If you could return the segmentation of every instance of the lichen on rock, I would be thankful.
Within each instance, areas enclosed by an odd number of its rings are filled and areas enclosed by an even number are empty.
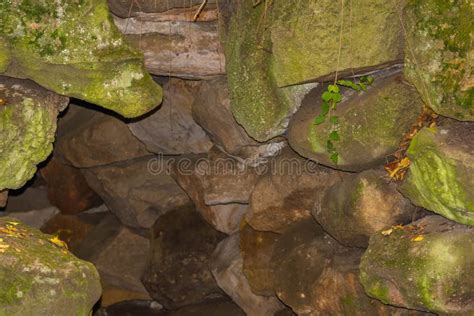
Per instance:
[[[17,189],[24,185],[36,172],[36,165],[46,159],[52,151],[56,127],[56,118],[58,114],[68,103],[68,98],[56,94],[42,88],[31,81],[0,77],[0,97],[5,105],[0,106],[0,189]]]
[[[135,117],[145,113],[160,104],[162,96],[161,89],[145,71],[143,64],[143,56],[126,42],[113,23],[105,0],[80,1],[42,1],[23,0],[19,1],[3,1],[0,5],[2,16],[0,23],[0,36],[6,40],[8,48],[0,47],[0,70],[10,76],[31,79],[43,86],[58,93],[85,100],[112,110],[126,117]],[[2,60],[10,60],[7,68]]]
[[[85,316],[90,315],[93,306],[100,297],[101,289],[98,273],[92,264],[76,258],[71,254],[56,240],[51,235],[46,235],[35,229],[30,228],[11,218],[3,217],[0,221],[0,315],[72,315]]]

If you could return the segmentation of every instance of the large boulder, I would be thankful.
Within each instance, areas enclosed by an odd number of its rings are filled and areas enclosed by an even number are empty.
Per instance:
[[[49,91],[28,80],[21,80],[0,76],[0,135],[2,135],[0,139],[0,191],[7,189],[17,189],[24,185],[33,176],[37,169],[36,165],[45,160],[52,151],[56,128],[56,119],[59,112],[67,106],[68,98]]]
[[[0,38],[7,43],[0,46],[0,71],[14,77],[28,78],[49,89],[58,93],[85,100],[112,110],[126,117],[136,117],[154,108],[161,102],[162,94],[161,89],[145,71],[142,55],[125,41],[113,22],[109,14],[106,0],[94,0],[86,3],[61,1],[53,2],[32,2],[23,0],[13,3],[2,3],[0,9],[3,17],[0,23]]]
[[[362,258],[360,266],[360,278],[367,294],[387,304],[451,315],[471,315],[474,311],[474,238],[474,228],[458,224],[438,216],[429,216],[406,226],[398,226],[386,231],[379,232],[371,237],[369,247]]]
[[[325,165],[344,170],[359,171],[383,164],[386,157],[396,151],[405,134],[416,121],[422,110],[423,104],[416,90],[405,82],[399,74],[386,77],[376,77],[373,85],[368,88],[367,92],[357,93],[348,88],[342,88],[345,97],[331,114],[339,118],[338,128],[339,140],[333,142],[338,156],[337,164],[330,159],[331,155],[327,148],[327,144],[333,125],[327,121],[318,125],[314,125],[314,119],[321,113],[322,95],[323,89],[316,90],[304,100],[302,108],[291,119],[289,130],[289,140],[290,146],[302,155]]]
[[[474,18],[474,11],[471,0],[459,0],[451,2],[441,2],[434,0],[410,0],[405,8],[405,15],[403,22],[406,28],[407,42],[405,56],[405,74],[408,80],[414,84],[420,93],[425,103],[437,113],[442,115],[461,120],[474,121],[474,107],[473,103],[474,89],[474,83],[472,75],[474,52],[472,44],[472,22]]]
[[[92,264],[79,259],[70,254],[59,240],[28,227],[8,217],[1,217],[0,225],[0,314],[5,315],[78,315],[85,316],[90,315],[94,305],[100,297],[101,289],[98,273]]]
[[[402,193],[406,196],[415,204],[444,216],[450,219],[467,225],[474,226],[474,156],[472,151],[474,147],[474,124],[451,121],[439,127],[422,129],[413,139],[407,152],[411,164],[406,178],[400,189]]]
[[[68,108],[66,113],[58,121],[58,131],[57,140],[55,146],[55,153],[69,163],[78,168],[86,168],[110,164],[116,162],[145,156],[150,154],[143,143],[138,140],[129,130],[126,123],[119,118],[91,109],[82,106],[71,104]]]
[[[94,168],[84,169],[82,171],[85,176],[88,183],[94,191],[98,193],[112,213],[116,215],[124,225],[132,227],[150,228],[160,216],[176,207],[184,205],[188,203],[189,199],[185,192],[180,188],[169,174],[165,165],[167,160],[163,158],[154,158],[151,156],[134,160],[122,162]]]
[[[212,144],[204,131],[192,118],[192,105],[196,94],[199,87],[199,83],[195,81],[188,81],[172,78],[164,86],[165,99],[160,109],[139,120],[128,125],[134,135],[144,143],[149,151],[159,154],[170,155],[194,153],[206,153],[212,146]]]
[[[324,229],[328,233],[337,240],[347,246],[368,247],[369,237],[378,231],[399,224],[408,224],[416,215],[416,207],[413,205],[398,192],[396,184],[390,181],[383,170],[368,170],[357,174],[348,174],[331,186],[323,197],[315,203],[312,212],[313,216]]]
[[[201,218],[192,205],[188,205],[177,209],[162,216],[153,228],[150,258],[149,264],[142,279],[143,283],[152,297],[169,309],[176,309],[183,306],[200,303],[206,300],[222,297],[223,293],[217,285],[210,270],[211,256],[215,248],[225,235],[216,231]]]

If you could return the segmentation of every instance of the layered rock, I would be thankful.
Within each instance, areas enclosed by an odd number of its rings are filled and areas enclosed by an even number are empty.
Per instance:
[[[98,273],[92,264],[76,258],[67,251],[65,247],[50,236],[43,234],[36,229],[32,229],[10,218],[2,217],[0,221],[0,277],[2,281],[0,285],[0,314],[9,315],[68,315],[72,314],[85,316],[90,315],[93,306],[100,297],[101,289]]]
[[[416,217],[416,207],[401,195],[397,190],[396,184],[390,181],[383,171],[368,170],[357,174],[346,175],[330,187],[322,198],[316,202],[312,212],[313,216],[324,229],[328,233],[338,241],[348,246],[367,247],[370,236],[379,231],[398,224],[407,224]]]
[[[339,118],[338,129],[339,140],[333,142],[339,157],[337,163],[331,160],[327,145],[333,125],[326,121],[318,125],[314,125],[314,120],[321,112],[321,94],[323,90],[316,90],[304,100],[304,104],[291,120],[289,130],[289,140],[290,146],[302,155],[325,165],[344,170],[359,171],[380,165],[384,162],[386,157],[396,151],[405,134],[416,121],[422,110],[422,101],[415,89],[403,81],[402,76],[395,75],[384,78],[376,78],[374,84],[365,92],[356,93],[347,89],[341,89],[347,93],[342,101],[331,114]]]
[[[360,277],[367,294],[378,299],[387,304],[434,312],[442,314],[472,314],[474,309],[474,303],[472,299],[474,295],[474,285],[473,272],[474,264],[473,249],[474,228],[458,224],[438,216],[429,216],[406,226],[395,227],[388,231],[382,231],[372,236],[369,247],[362,259],[360,267]]]
[[[163,215],[153,228],[153,238],[151,246],[150,263],[142,279],[145,286],[152,297],[169,309],[176,309],[182,306],[199,303],[209,299],[222,297],[223,294],[216,284],[209,267],[211,255],[217,245],[225,235],[218,232],[208,225],[195,210],[193,206],[189,205]]]
[[[211,269],[219,287],[223,289],[242,309],[247,315],[254,316],[266,315],[273,316],[278,310],[283,309],[283,306],[276,297],[270,297],[260,296],[253,293],[247,279],[243,273],[243,261],[239,246],[240,239],[238,234],[234,234],[219,243],[213,254],[212,265]]]
[[[56,153],[74,166],[80,168],[86,168],[110,164],[116,162],[145,156],[150,154],[143,143],[134,137],[127,127],[125,122],[111,115],[106,114],[77,105],[71,104],[66,113],[58,122],[58,139],[56,143]]]
[[[472,123],[465,123],[449,121],[439,127],[422,129],[413,139],[407,152],[411,162],[408,174],[401,188],[401,192],[415,204],[444,216],[450,219],[467,225],[474,226],[474,193],[472,189],[474,185],[474,157],[472,152],[474,144],[474,127]]]
[[[189,199],[185,192],[179,187],[170,175],[167,168],[167,159],[150,156],[134,160],[93,168],[83,169],[83,172],[89,185],[100,195],[112,213],[116,215],[124,225],[132,227],[137,227],[149,228],[154,224],[158,217],[175,208],[184,205],[188,203]]]
[[[0,46],[0,70],[10,76],[31,79],[43,86],[58,93],[85,100],[117,112],[126,117],[136,117],[154,108],[161,102],[162,94],[161,89],[144,70],[142,55],[125,41],[113,23],[105,0],[96,0],[86,3],[71,3],[64,1],[32,4],[26,0],[13,3],[3,3],[0,9],[4,18],[0,21],[0,35],[7,44]]]
[[[0,190],[9,189],[17,189],[24,185],[33,176],[37,169],[36,165],[46,159],[52,151],[56,128],[56,118],[59,112],[67,106],[68,98],[46,90],[31,81],[0,77],[0,97],[2,105],[0,105],[0,132],[2,136],[0,140]]]
[[[435,112],[444,116],[467,121],[474,121],[474,107],[473,103],[474,83],[472,75],[473,59],[474,50],[472,44],[472,21],[474,17],[474,11],[469,0],[455,1],[449,5],[432,0],[427,1],[411,0],[406,4],[404,22],[406,30],[405,74],[408,80],[414,84],[422,96],[425,103],[432,108]]]
[[[204,131],[200,126],[195,123],[192,117],[192,105],[199,86],[198,82],[175,79],[170,79],[164,88],[165,98],[163,104],[159,109],[140,120],[128,125],[133,134],[145,144],[148,150],[155,153],[169,155],[193,153],[203,153],[208,151],[212,146],[212,144]]]

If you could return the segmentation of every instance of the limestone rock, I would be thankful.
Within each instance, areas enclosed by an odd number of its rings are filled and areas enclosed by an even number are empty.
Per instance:
[[[144,70],[142,55],[125,41],[113,23],[105,0],[95,0],[85,3],[72,3],[64,1],[52,2],[44,2],[32,4],[26,0],[13,3],[3,3],[0,9],[4,18],[0,21],[0,35],[7,43],[6,47],[0,47],[1,51],[0,55],[6,56],[7,62],[0,62],[0,71],[5,71],[9,76],[32,79],[40,85],[58,93],[85,100],[112,110],[126,117],[134,117],[144,114],[161,103],[162,94],[161,89]]]
[[[182,306],[199,303],[209,299],[222,297],[223,294],[213,278],[209,267],[211,255],[217,245],[225,235],[218,232],[208,225],[194,209],[193,205],[189,205],[174,210],[162,216],[153,228],[153,237],[150,256],[151,260],[142,280],[151,296],[169,309],[176,309]]]
[[[150,245],[149,240],[123,226],[112,214],[108,214],[82,241],[81,245],[76,252],[78,257],[92,262],[96,267],[104,284],[116,286],[116,287],[142,293],[147,293],[141,281],[141,277],[144,272],[147,262],[148,254]]]
[[[176,207],[184,205],[188,203],[189,199],[185,192],[180,188],[169,174],[166,165],[168,161],[164,158],[149,156],[134,160],[94,168],[84,169],[83,172],[89,185],[100,195],[112,213],[116,215],[124,225],[132,227],[140,227],[147,228],[151,227],[159,216]]]
[[[444,314],[470,315],[474,310],[474,276],[474,228],[458,224],[438,216],[429,216],[407,226],[393,228],[389,234],[380,232],[372,236],[369,247],[362,258],[360,269],[360,278],[367,294],[378,299],[387,304]]]
[[[330,169],[322,167],[311,161],[303,159],[292,151],[291,149],[287,148],[278,156],[270,160],[267,166],[267,171],[258,181],[252,193],[250,200],[250,208],[249,212],[246,216],[246,220],[254,229],[262,231],[271,231],[279,233],[283,231],[292,223],[304,219],[311,218],[311,211],[315,202],[319,199],[328,187],[338,179],[338,175]]]
[[[411,162],[408,174],[401,188],[401,192],[415,204],[444,216],[450,219],[467,225],[474,226],[474,157],[473,153],[474,143],[474,125],[470,123],[465,123],[449,121],[442,126],[435,128],[424,128],[414,137],[407,152]]]
[[[213,254],[211,270],[220,288],[224,290],[239,306],[248,316],[273,316],[275,312],[283,308],[283,305],[278,301],[276,297],[266,297],[257,295],[252,292],[247,279],[243,273],[243,260],[240,252],[239,245],[240,239],[238,234],[234,234],[219,243]]]
[[[344,89],[348,93],[332,114],[339,117],[339,125],[338,132],[340,140],[333,143],[339,156],[337,165],[331,160],[327,148],[327,143],[332,126],[328,121],[318,125],[314,125],[314,120],[321,112],[321,97],[322,89],[313,91],[313,95],[304,100],[302,108],[295,114],[290,123],[289,132],[289,142],[291,147],[303,156],[314,160],[322,164],[335,168],[352,171],[359,171],[378,166],[385,162],[385,157],[391,154],[397,149],[405,134],[416,121],[422,109],[422,102],[416,90],[404,82],[398,74],[384,78],[380,77],[376,78],[374,84],[368,88],[367,92],[358,93]]]
[[[28,227],[11,218],[1,217],[0,222],[0,315],[78,315],[85,316],[90,315],[93,306],[100,297],[101,289],[98,273],[92,264],[76,258],[64,248],[50,241],[51,236],[43,234],[37,230]]]
[[[272,257],[273,253],[274,245],[279,235],[272,232],[267,232],[257,231],[253,229],[248,225],[245,225],[240,232],[240,247],[243,260],[243,271],[248,281],[253,293],[264,296],[274,296],[273,285],[273,281],[274,277]]]
[[[41,170],[40,168],[40,173],[47,184],[48,196],[48,200],[64,214],[76,214],[101,204],[101,199],[88,185],[80,170],[63,163],[54,155]]]
[[[36,165],[46,159],[52,151],[56,128],[56,118],[58,114],[69,103],[67,98],[46,90],[28,80],[19,80],[0,76],[0,97],[2,104],[0,108],[0,160],[0,191],[7,189],[17,189],[23,186],[36,172]]]
[[[133,134],[145,144],[148,150],[155,153],[169,155],[193,153],[202,153],[206,152],[211,148],[212,144],[204,131],[200,126],[195,123],[192,117],[192,104],[200,84],[192,81],[186,81],[172,78],[165,86],[165,99],[162,106],[156,111],[138,121],[129,124],[129,127]]]
[[[406,27],[407,42],[405,56],[405,74],[408,80],[415,85],[422,97],[425,104],[441,115],[465,121],[474,121],[474,107],[473,103],[474,87],[474,81],[472,71],[474,56],[472,42],[472,22],[474,18],[474,10],[469,0],[452,1],[449,5],[432,0],[425,1],[415,0],[409,0],[405,9],[404,23]]]
[[[390,182],[385,172],[378,170],[368,170],[358,174],[349,174],[331,186],[322,199],[315,203],[312,213],[317,222],[333,237],[344,245],[359,247],[367,247],[370,236],[379,231],[398,224],[407,224],[416,217],[416,208],[398,192],[395,183]]]
[[[225,77],[220,77],[213,80],[203,82],[200,87],[199,91],[193,104],[193,118],[209,135],[214,144],[229,155],[247,165],[255,166],[263,162],[269,157],[273,156],[279,152],[285,145],[283,141],[274,141],[266,143],[260,143],[251,138],[240,125],[236,122],[231,110],[228,92],[227,81]]]
[[[80,168],[87,168],[145,156],[150,154],[147,150],[144,144],[139,141],[129,130],[125,122],[111,115],[106,114],[80,106],[71,104],[65,116],[61,117],[58,123],[58,139],[56,143],[56,153],[74,166]]]

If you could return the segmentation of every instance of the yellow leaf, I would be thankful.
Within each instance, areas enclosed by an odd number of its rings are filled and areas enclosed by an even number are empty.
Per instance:
[[[15,226],[19,224],[19,222],[12,221],[8,221],[10,222],[7,222],[7,224],[14,225]]]
[[[391,227],[390,229],[382,231],[381,233],[383,234],[381,235],[388,236],[393,232],[393,230]]]
[[[412,237],[412,241],[419,242],[417,241],[422,241],[424,238],[424,236],[420,235],[417,236],[413,238]]]
[[[58,246],[61,248],[63,248],[68,249],[67,245],[64,241],[60,240],[58,236],[54,236],[50,238],[49,241]]]

